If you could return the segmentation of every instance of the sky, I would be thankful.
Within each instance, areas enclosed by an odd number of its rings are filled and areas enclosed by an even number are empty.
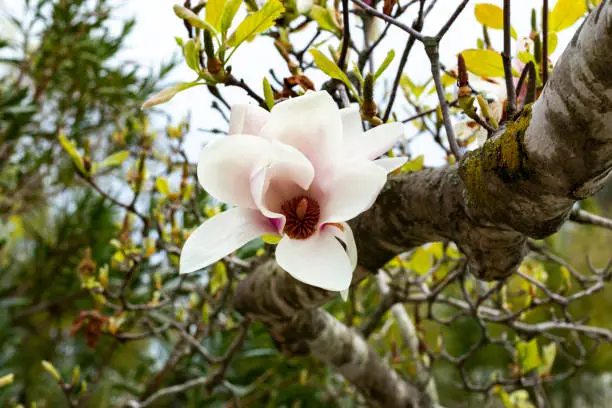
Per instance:
[[[122,58],[136,61],[147,69],[156,69],[161,63],[179,55],[180,51],[175,41],[175,36],[186,38],[186,33],[183,24],[174,14],[172,8],[177,0],[111,0],[118,5],[114,15],[122,20],[134,16],[137,22],[134,31],[128,39]],[[177,122],[189,112],[192,123],[192,131],[187,140],[187,149],[192,159],[196,159],[202,145],[214,135],[196,129],[227,128],[217,111],[210,108],[211,97],[205,87],[195,87],[181,93],[160,108],[170,114]],[[280,76],[290,76],[284,63],[268,39],[258,39],[251,43],[241,46],[232,59],[233,72],[238,78],[242,78],[261,94],[261,80],[273,67]],[[484,1],[472,0],[447,34],[440,45],[441,62],[449,67],[456,63],[456,54],[465,49],[474,47],[482,29],[474,17],[474,5]],[[397,68],[397,64],[407,37],[399,28],[391,27],[388,35],[374,55],[375,61],[380,63],[390,49],[395,47],[396,57],[383,76],[391,82]],[[513,0],[512,23],[519,37],[529,35],[531,9],[541,5],[541,0]],[[414,81],[426,81],[431,75],[428,61],[422,45],[417,41],[404,72]],[[440,0],[428,17],[424,30],[426,34],[435,34],[454,11],[461,0]],[[428,137],[420,137],[410,145],[411,154],[425,154],[425,165],[439,164],[441,160],[440,151]],[[195,74],[181,61],[167,80],[167,84],[195,80]],[[242,90],[230,87],[223,90],[230,103],[245,103],[252,102]],[[0,8],[17,15],[23,6],[23,0],[0,0]],[[569,42],[576,26],[561,33],[557,50],[551,57],[554,61]],[[501,49],[502,32],[490,30],[491,38],[496,49]],[[403,22],[410,24],[414,16],[407,13],[402,18]],[[318,88],[324,76],[311,76]],[[406,136],[413,134],[415,130],[406,126]],[[501,5],[502,0],[490,0],[486,2]],[[551,9],[557,1],[552,0]],[[240,21],[240,13],[235,21]],[[397,102],[402,102],[400,94]]]

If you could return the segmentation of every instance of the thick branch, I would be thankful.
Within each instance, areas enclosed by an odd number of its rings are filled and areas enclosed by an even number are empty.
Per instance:
[[[428,169],[391,178],[370,210],[351,222],[358,248],[360,268],[355,273],[354,282],[364,279],[367,270],[376,271],[394,256],[424,243],[443,240],[454,241],[467,256],[470,271],[481,279],[500,279],[515,271],[527,251],[527,237],[542,238],[556,232],[567,219],[575,201],[591,196],[601,188],[612,171],[612,69],[612,3],[604,0],[583,25],[558,63],[539,100],[533,106],[527,106],[514,122],[503,124],[481,149],[466,154],[458,164],[444,168]],[[365,342],[347,334],[348,330],[323,312],[313,310],[338,294],[300,284],[279,269],[268,265],[259,268],[239,284],[234,299],[237,310],[267,324],[274,335],[293,351],[310,351],[322,360],[331,364],[365,394],[375,399],[385,397],[370,393],[373,379],[362,378],[343,367],[354,367],[336,344],[354,348],[365,347]],[[383,377],[392,379],[395,389],[411,389],[406,385],[399,385],[389,370],[381,368]],[[383,367],[383,363],[377,360],[376,367]],[[384,404],[390,407],[402,405]]]

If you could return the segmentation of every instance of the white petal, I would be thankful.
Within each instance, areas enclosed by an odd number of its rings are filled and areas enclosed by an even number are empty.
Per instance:
[[[272,140],[277,140],[297,148],[309,159],[316,169],[328,167],[341,148],[342,132],[342,124],[338,108],[329,94],[324,91],[319,92],[309,92],[302,96],[289,99],[274,106],[272,110],[268,121],[261,130],[260,135]]]
[[[351,142],[355,139],[359,137],[364,133],[359,106],[358,104],[351,104],[348,108],[340,109],[340,113],[342,122],[343,132],[342,130],[343,138],[343,144],[347,147],[347,142]]]
[[[276,250],[276,258],[278,265],[296,279],[309,285],[332,291],[342,291],[349,288],[352,278],[352,271],[350,261],[344,249],[335,237],[328,231],[321,231],[306,239],[300,240],[291,239],[285,235],[278,244]]]
[[[373,161],[373,163],[384,169],[388,174],[396,170],[402,166],[407,162],[408,158],[404,157],[384,157]]]
[[[393,147],[393,146],[403,134],[403,124],[399,122],[393,122],[378,126],[366,132],[359,137],[352,140],[347,147],[347,151],[346,156],[351,157],[357,157],[361,158],[374,159],[382,155]]]
[[[352,230],[348,223],[344,222],[340,223],[343,228],[339,228],[337,225],[331,224],[325,224],[324,229],[328,229],[334,236],[342,241],[346,246],[346,251],[349,257],[351,265],[353,272],[357,265],[357,249],[356,244]]]
[[[349,289],[345,289],[347,290],[340,291],[341,298],[346,302],[348,298],[349,293]]]
[[[240,104],[232,106],[230,115],[229,132],[230,135],[239,134],[258,135],[261,129],[267,121],[269,116],[269,112],[258,106],[250,104]]]
[[[212,264],[226,256],[255,238],[264,234],[276,233],[269,221],[256,210],[244,209],[236,207],[219,214],[207,220],[201,225],[189,236],[182,249],[180,259],[180,274],[193,272]]]
[[[206,145],[200,155],[197,168],[198,179],[201,185],[209,194],[223,202],[241,207],[252,208],[256,207],[250,192],[250,179],[253,172],[268,162],[271,157],[277,156],[277,147],[268,140],[253,135],[232,135],[234,136],[220,138]]]
[[[312,0],[297,0],[296,2],[296,6],[298,13],[302,14],[306,13],[312,8],[313,2]]]
[[[332,172],[328,178],[319,182],[317,186],[322,192],[321,197],[317,197],[321,208],[321,223],[348,221],[371,207],[386,181],[387,174],[386,170],[370,161],[364,160],[345,160]]]
[[[251,178],[251,183],[250,187],[252,196],[256,206],[267,217],[280,219],[279,226],[279,233],[283,229],[286,217],[278,212],[283,202],[308,189],[314,178],[314,168],[305,156],[291,146],[282,145],[283,150],[282,154],[255,172]]]

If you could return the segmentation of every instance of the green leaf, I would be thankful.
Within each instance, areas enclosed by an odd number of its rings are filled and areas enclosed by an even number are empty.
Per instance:
[[[183,48],[183,52],[187,65],[198,74],[201,71],[198,58],[199,58],[198,52],[200,48],[199,41],[193,39],[189,39],[185,44]]]
[[[222,12],[223,14],[225,4],[225,0],[208,0],[206,4],[205,11],[205,21],[211,25],[215,30],[219,31],[220,27]]]
[[[273,109],[274,103],[274,97],[272,89],[270,84],[266,77],[264,77],[263,82],[263,87],[265,103],[269,110]]]
[[[433,261],[430,253],[424,249],[424,248],[420,247],[415,250],[409,262],[408,266],[418,274],[422,276],[430,270],[433,264]]]
[[[204,302],[202,308],[202,321],[205,325],[208,324],[209,320],[210,312],[210,307],[207,302]]]
[[[182,91],[201,84],[203,83],[195,82],[184,82],[165,89],[159,92],[150,98],[142,105],[141,109],[146,109],[156,105],[162,104],[170,100],[177,94]]]
[[[83,159],[76,149],[75,145],[72,141],[68,140],[61,130],[59,134],[59,139],[60,143],[63,148],[68,154],[72,159],[77,168],[84,174],[86,173]]]
[[[523,370],[523,372],[527,373],[538,367],[542,364],[538,348],[537,340],[533,338],[529,343],[521,342],[517,344],[518,362],[520,366]]]
[[[226,2],[221,19],[221,32],[225,35],[229,29],[235,16],[239,9],[242,3],[242,0],[230,0]]]
[[[481,3],[483,4],[476,4],[474,8],[475,16],[478,22],[490,28],[495,29],[503,29],[503,10],[499,7],[495,5],[491,4]]]
[[[581,18],[587,12],[586,2],[579,0],[558,0],[553,9],[549,15],[549,30],[552,32],[558,32],[568,28],[575,24],[577,20]]]
[[[207,30],[211,32],[211,34],[216,35],[217,33],[213,26],[203,20],[198,16],[190,10],[184,7],[176,4],[173,8],[176,15],[180,18],[185,20],[195,28]]]
[[[167,196],[170,192],[170,190],[168,180],[162,177],[158,177],[155,182],[157,190],[162,194]]]
[[[500,54],[494,51],[490,50],[469,49],[462,52],[468,70],[476,75],[488,77],[504,77],[504,72],[502,59]]]
[[[96,164],[96,168],[99,169],[111,167],[115,167],[121,165],[130,156],[130,152],[127,150],[122,150],[124,151],[117,152],[109,156],[102,161]]]
[[[530,399],[529,394],[526,390],[516,390],[510,394],[511,408],[535,408],[533,404],[530,403]]]
[[[484,4],[475,4],[475,17],[480,23],[488,28],[502,30],[503,28],[503,9],[495,5],[483,3]],[[517,38],[517,34],[514,28],[511,26],[511,36],[515,39]]]
[[[269,234],[265,234],[260,237],[264,240],[263,241],[269,244],[275,245],[279,243],[282,237],[277,235]]]
[[[0,377],[0,389],[1,389],[10,385],[13,384],[14,380],[14,374],[11,373],[4,376]]]
[[[497,393],[501,400],[505,408],[515,408],[509,396],[503,389],[499,389],[496,393]]]
[[[548,35],[548,49],[549,57],[556,50],[558,43],[558,37],[556,33],[550,32]]]
[[[279,18],[282,13],[285,9],[280,0],[268,0],[260,10],[248,16],[243,20],[229,39],[227,44],[231,47],[238,47],[243,41],[250,41],[257,35],[264,32],[274,25],[276,19]]]
[[[388,66],[393,60],[395,56],[395,54],[394,50],[390,50],[382,64],[375,73],[374,75],[374,79],[376,79],[382,75]]]
[[[341,33],[340,27],[338,27],[329,10],[325,8],[318,5],[313,5],[310,14],[311,18],[316,21],[321,29],[327,31],[331,32],[339,36]]]
[[[517,54],[517,56],[521,62],[522,62],[525,64],[532,62],[535,64],[537,64],[533,55],[530,53],[526,51],[522,51]]]
[[[543,365],[541,366],[539,371],[540,375],[547,375],[551,373],[552,367],[554,363],[556,355],[556,343],[552,342],[547,345],[542,347],[542,355]]]
[[[354,61],[352,62],[353,66],[353,72],[357,78],[361,87],[363,87],[364,83],[364,79],[356,63]]]
[[[212,275],[210,283],[209,288],[211,294],[215,294],[217,291],[228,283],[227,270],[225,265],[222,261],[218,261],[213,267],[212,271]]]
[[[354,95],[358,95],[352,84],[349,80],[346,74],[338,67],[336,63],[328,58],[322,53],[316,49],[312,49],[308,52],[310,52],[314,59],[314,61],[318,68],[326,74],[331,77],[339,80],[345,84]]]
[[[407,173],[417,171],[422,169],[423,168],[424,160],[424,155],[419,155],[419,156],[412,160],[404,164],[401,168],[401,172],[403,173]]]

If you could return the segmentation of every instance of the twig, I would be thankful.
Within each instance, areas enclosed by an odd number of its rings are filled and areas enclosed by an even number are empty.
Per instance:
[[[503,26],[504,38],[504,49],[502,56],[507,95],[506,116],[510,121],[516,111],[516,95],[513,80],[511,61],[511,11],[510,0],[504,0],[503,16],[504,18]]]
[[[214,375],[210,375],[190,380],[182,384],[168,387],[161,389],[153,394],[143,402],[131,401],[127,404],[131,408],[145,408],[153,404],[158,400],[164,397],[184,392],[191,388],[201,386],[205,386],[211,383],[214,379]]]
[[[415,363],[418,379],[422,380],[427,377],[427,369],[424,365],[420,357],[418,336],[414,325],[403,304],[396,303],[391,307],[391,311],[398,324],[401,333],[405,343],[410,349]],[[376,281],[381,293],[386,296],[390,294],[390,289],[385,279],[385,274],[379,272],[376,276]],[[426,386],[426,391],[436,405],[439,401],[435,382],[431,376]]]
[[[577,223],[583,224],[592,225],[605,228],[612,230],[612,220],[580,209],[573,209],[570,215],[570,220]]]
[[[410,53],[417,39],[412,35],[407,42],[403,52],[392,88],[391,87],[391,92],[383,118],[382,117],[383,122],[387,122],[390,116],[397,93],[405,66]],[[420,4],[418,16],[412,26],[415,30],[420,31],[423,26],[423,11],[424,1],[421,1]]]
[[[542,70],[543,77],[542,75],[543,86],[545,86],[548,80],[548,52],[549,54],[548,45],[548,37],[549,35],[548,30],[549,20],[548,11],[549,7],[548,4],[548,0],[543,0],[543,13],[542,17],[543,21],[543,30],[542,59],[541,64]]]
[[[435,38],[439,42],[442,38],[447,32],[460,14],[465,8],[469,0],[464,0],[457,8],[453,14],[449,19],[439,31]]]
[[[460,148],[457,142],[456,137],[449,114],[448,103],[445,96],[440,74],[439,49],[438,41],[434,38],[428,37],[425,42],[425,49],[430,61],[432,75],[434,80],[436,90],[441,109],[448,142],[451,150],[457,161],[461,159],[462,153]]]
[[[346,62],[348,52],[348,48],[351,40],[350,34],[349,11],[349,0],[342,0],[343,12],[343,32],[341,52],[339,57],[338,64],[339,68],[343,71],[346,71]]]
[[[391,17],[379,11],[360,0],[351,0],[356,4],[366,11],[367,13],[380,18],[394,25],[403,30],[418,40],[422,42],[426,37],[411,27],[402,23]]]

